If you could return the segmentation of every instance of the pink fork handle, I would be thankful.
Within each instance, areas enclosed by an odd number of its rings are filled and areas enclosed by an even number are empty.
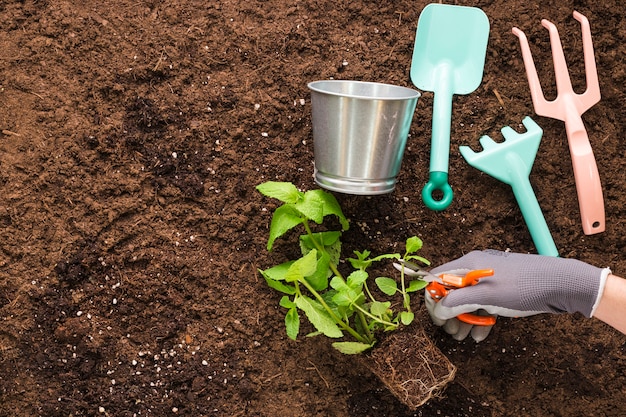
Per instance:
[[[581,122],[579,126],[572,127],[570,123],[566,123],[566,128],[576,185],[579,206],[583,230],[586,235],[596,234],[605,231],[605,215],[602,188],[596,161],[585,130]]]

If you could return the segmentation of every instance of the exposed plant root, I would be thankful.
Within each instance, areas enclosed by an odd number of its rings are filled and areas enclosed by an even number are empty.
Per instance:
[[[366,365],[400,401],[412,409],[418,408],[430,399],[439,395],[447,384],[454,379],[456,368],[440,350],[434,345],[418,322],[408,328],[388,335],[373,350],[367,357]]]

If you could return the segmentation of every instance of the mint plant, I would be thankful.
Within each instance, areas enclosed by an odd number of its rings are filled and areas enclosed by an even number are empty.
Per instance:
[[[312,335],[322,334],[332,339],[342,339],[332,344],[336,349],[347,354],[358,354],[375,346],[377,332],[396,330],[401,325],[409,325],[414,319],[411,303],[410,294],[423,289],[428,283],[420,279],[407,282],[403,266],[400,270],[399,282],[391,277],[377,277],[373,280],[377,288],[388,298],[379,300],[371,290],[371,282],[368,270],[374,263],[389,259],[430,264],[428,260],[416,254],[422,248],[422,241],[416,236],[407,239],[404,254],[394,253],[371,257],[371,251],[354,252],[355,257],[346,259],[351,268],[346,276],[339,271],[339,264],[347,264],[341,257],[341,237],[343,232],[349,229],[349,223],[335,197],[330,193],[320,189],[301,192],[290,182],[270,182],[259,184],[256,188],[261,194],[282,201],[282,205],[275,209],[270,225],[267,250],[271,251],[276,240],[295,228],[302,228],[305,232],[299,236],[300,258],[259,271],[271,288],[284,294],[279,304],[286,309],[285,322],[286,334],[295,341],[300,332],[300,311],[304,314],[316,330]],[[327,216],[335,216],[339,221],[341,230],[314,230],[317,225],[323,225]],[[399,296],[402,303],[395,302]]]

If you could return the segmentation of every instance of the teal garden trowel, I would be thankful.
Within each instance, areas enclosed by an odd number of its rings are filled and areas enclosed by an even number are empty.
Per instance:
[[[410,73],[413,84],[420,90],[434,92],[429,180],[422,191],[422,199],[428,208],[438,211],[443,210],[451,204],[454,192],[448,183],[448,171],[453,94],[466,95],[477,89],[482,80],[483,71],[490,26],[486,15],[480,8],[432,3],[424,8],[419,17]],[[443,195],[441,199],[436,199],[432,194],[439,190]]]

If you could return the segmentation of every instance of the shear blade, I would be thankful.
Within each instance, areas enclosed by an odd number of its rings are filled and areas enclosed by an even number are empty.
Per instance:
[[[394,268],[402,273],[403,269],[406,275],[414,277],[418,277],[422,279],[427,282],[441,281],[437,276],[422,268],[417,265],[407,261],[399,260],[399,263],[393,263]]]

